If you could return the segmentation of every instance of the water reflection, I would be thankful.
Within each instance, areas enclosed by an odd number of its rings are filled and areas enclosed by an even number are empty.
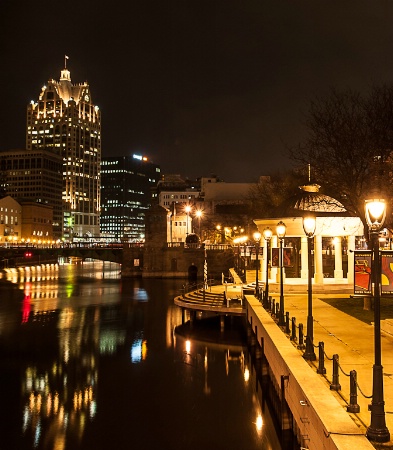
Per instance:
[[[195,324],[191,330],[189,323],[176,328],[176,341],[175,346],[178,362],[184,366],[184,384],[189,384],[194,389],[199,385],[200,393],[210,398],[212,403],[221,405],[219,409],[225,418],[218,417],[212,419],[231,424],[225,431],[225,439],[230,448],[258,448],[280,450],[281,445],[274,428],[273,420],[267,408],[262,411],[261,403],[255,390],[255,384],[251,383],[248,352],[242,332],[243,326],[239,321],[236,326],[227,319],[225,332],[221,334],[218,340],[216,330],[220,330],[219,319],[213,318],[205,322],[210,322],[209,326],[199,325],[203,327],[195,330]],[[237,425],[241,416],[242,431]],[[212,420],[210,413],[206,412],[208,418]],[[222,396],[225,391],[229,397]],[[198,403],[198,412],[202,408]],[[242,432],[242,439],[237,435]],[[216,429],[218,433],[225,430]]]
[[[250,450],[265,448],[280,448],[268,415],[262,411],[250,379],[250,370],[245,347],[233,342],[239,337],[237,331],[229,332],[225,343],[219,326],[202,332],[210,337],[210,342],[181,335],[182,311],[172,303],[182,283],[175,280],[120,280],[118,266],[94,262],[89,264],[66,265],[45,269],[21,271],[4,273],[0,286],[0,351],[3,356],[0,361],[0,393],[5,421],[0,422],[0,447],[8,450],[47,449],[55,450],[124,449],[132,448],[145,449],[158,448],[176,450],[208,448],[246,448]]]

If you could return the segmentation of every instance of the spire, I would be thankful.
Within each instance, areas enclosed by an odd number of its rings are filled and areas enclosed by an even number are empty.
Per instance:
[[[61,72],[60,81],[67,81],[71,82],[70,73],[69,69],[68,71],[67,68],[67,60],[70,58],[66,55],[65,54],[64,61],[64,68]]]

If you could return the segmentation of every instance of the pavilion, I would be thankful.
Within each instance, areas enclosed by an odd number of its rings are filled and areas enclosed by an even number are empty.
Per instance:
[[[316,217],[316,231],[313,239],[314,257],[314,267],[313,283],[319,285],[328,284],[344,284],[353,285],[354,279],[354,252],[357,239],[362,239],[364,234],[364,228],[361,220],[357,217],[350,217],[343,205],[335,199],[319,192],[320,186],[316,184],[308,184],[300,187],[301,192],[279,205],[274,218],[260,219],[255,219],[254,222],[262,236],[261,244],[263,251],[261,273],[262,281],[266,281],[267,267],[266,259],[268,243],[263,237],[263,230],[269,226],[273,234],[270,243],[270,249],[279,248],[279,239],[277,235],[276,227],[279,221],[284,222],[286,227],[284,242],[284,247],[296,247],[296,251],[299,257],[300,269],[296,274],[297,276],[289,278],[285,277],[285,267],[283,272],[286,284],[290,283],[297,284],[307,284],[308,270],[308,239],[303,229],[303,217],[310,213]],[[334,255],[334,269],[329,276],[324,265],[327,253]],[[268,283],[279,282],[279,271],[277,267],[271,267]],[[345,252],[348,261],[346,274],[343,270],[343,256]]]

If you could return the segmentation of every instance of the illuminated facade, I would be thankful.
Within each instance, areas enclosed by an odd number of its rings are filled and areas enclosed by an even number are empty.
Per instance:
[[[101,235],[113,240],[121,240],[129,242],[143,242],[145,237],[145,214],[152,204],[153,189],[157,184],[160,177],[160,170],[159,166],[138,155],[131,156],[103,158],[101,164]]]
[[[21,202],[31,201],[43,206],[43,211],[49,206],[52,210],[52,217],[50,225],[50,231],[45,225],[45,230],[36,229],[32,225],[31,232],[25,231],[23,238],[40,239],[60,239],[62,236],[62,224],[63,218],[62,195],[63,184],[62,179],[63,167],[61,157],[55,153],[42,149],[29,151],[25,149],[4,151],[0,153],[0,171],[3,177],[4,187],[7,194]]]
[[[69,239],[75,236],[83,237],[98,236],[100,229],[100,173],[101,151],[101,115],[98,107],[93,105],[89,86],[86,82],[79,84],[72,84],[69,70],[65,67],[61,72],[60,81],[49,80],[47,85],[43,86],[37,102],[33,101],[28,105],[27,114],[26,147],[28,151],[45,149],[61,156],[63,167],[63,181],[62,194],[63,208],[62,229],[64,238]]]

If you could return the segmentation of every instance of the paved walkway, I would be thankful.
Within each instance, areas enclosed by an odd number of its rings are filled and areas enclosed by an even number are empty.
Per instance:
[[[317,294],[313,295],[314,343],[323,342],[326,355],[331,359],[334,353],[339,355],[339,363],[342,370],[339,370],[339,382],[342,389],[338,392],[332,391],[332,395],[337,395],[344,408],[349,403],[350,399],[349,377],[342,372],[348,374],[352,370],[356,370],[358,385],[365,396],[372,396],[372,367],[374,363],[374,329],[373,324],[369,324],[357,318],[334,307],[335,299],[340,299],[341,304],[351,297],[347,294],[336,293]],[[386,424],[392,436],[390,443],[380,448],[393,448],[393,328],[390,320],[381,320],[381,329],[382,356],[384,391]],[[290,317],[296,317],[296,324],[303,323],[306,335],[306,330],[308,307],[308,297],[306,293],[284,294],[285,302],[285,311],[289,311]],[[358,403],[360,407],[360,413],[351,415],[357,424],[365,431],[370,422],[370,413],[367,409],[372,400],[364,397],[358,390]],[[328,387],[332,379],[332,362],[325,358],[326,373],[325,378]],[[313,370],[317,369],[319,360],[309,363]],[[279,295],[273,293],[272,297],[279,302]],[[363,299],[359,298],[359,303],[363,306]],[[318,360],[318,347],[315,351]]]

